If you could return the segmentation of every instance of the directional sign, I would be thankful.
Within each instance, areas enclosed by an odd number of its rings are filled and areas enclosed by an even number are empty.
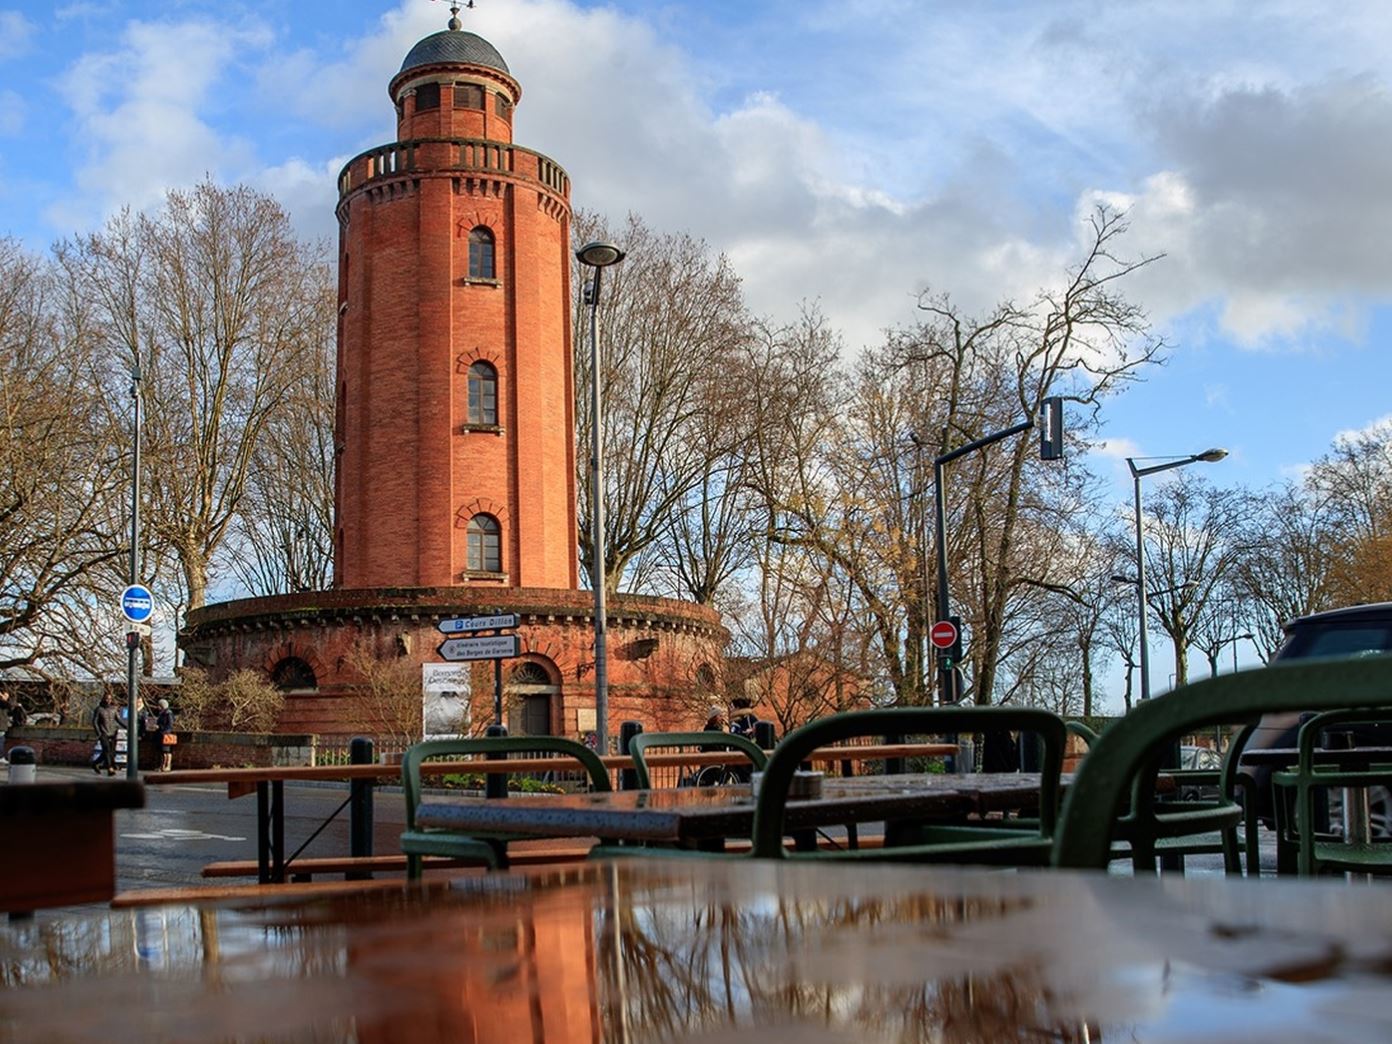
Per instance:
[[[126,619],[134,623],[145,623],[149,621],[153,612],[153,598],[150,590],[142,585],[135,584],[128,587],[122,592],[120,601],[122,613]]]
[[[934,623],[930,631],[930,641],[937,649],[948,649],[952,647],[958,638],[958,628],[950,621],[944,620]]]
[[[514,614],[499,614],[495,615],[466,618],[449,618],[440,621],[437,626],[442,633],[451,634],[484,630],[506,629],[518,626],[518,617]]]
[[[520,651],[520,641],[518,636],[514,634],[447,639],[440,644],[437,651],[446,661],[495,660],[516,657]]]

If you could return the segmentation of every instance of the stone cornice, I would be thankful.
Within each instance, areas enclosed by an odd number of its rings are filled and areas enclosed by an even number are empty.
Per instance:
[[[566,625],[590,627],[593,623],[593,598],[589,591],[539,588],[394,588],[338,589],[236,600],[204,606],[188,613],[180,640],[191,642],[208,639],[224,633],[257,630],[287,630],[332,622],[409,620],[425,623],[452,616],[507,612],[517,613],[522,626]],[[616,595],[608,599],[607,616],[612,626],[688,632],[727,642],[728,634],[715,610],[689,602],[638,595]]]

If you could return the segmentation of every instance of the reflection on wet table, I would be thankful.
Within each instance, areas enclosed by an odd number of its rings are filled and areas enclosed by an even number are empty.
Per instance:
[[[1208,879],[1133,880],[1094,875],[711,861],[585,864],[567,871],[458,878],[449,887],[411,888],[281,904],[104,911],[0,927],[0,1040],[645,1041],[649,1040],[888,1041],[1378,1040],[1392,1038],[1392,907],[1376,887]]]

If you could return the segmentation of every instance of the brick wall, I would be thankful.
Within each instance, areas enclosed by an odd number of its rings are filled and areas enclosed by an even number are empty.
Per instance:
[[[174,768],[253,767],[314,764],[316,736],[304,734],[247,734],[223,732],[180,732],[173,759]],[[83,766],[89,764],[96,738],[90,729],[66,727],[26,727],[10,729],[5,739],[5,750],[20,745],[32,747],[39,765]],[[140,769],[151,772],[158,768],[160,748],[159,743],[143,741],[140,745]]]

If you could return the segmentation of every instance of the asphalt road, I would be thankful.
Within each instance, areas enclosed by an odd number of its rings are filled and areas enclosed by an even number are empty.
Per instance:
[[[146,808],[116,812],[116,843],[118,890],[208,883],[200,874],[203,865],[217,860],[256,859],[256,795],[228,799],[225,784],[146,786]],[[307,856],[341,856],[349,853],[349,827],[346,809],[333,816],[349,795],[346,784],[295,784],[285,786],[287,850],[291,853],[323,825],[323,829],[302,853]],[[404,814],[400,787],[378,787],[374,803],[374,852],[383,853],[399,852],[398,839],[403,828]],[[99,778],[89,770],[41,766],[38,778],[95,781]]]

